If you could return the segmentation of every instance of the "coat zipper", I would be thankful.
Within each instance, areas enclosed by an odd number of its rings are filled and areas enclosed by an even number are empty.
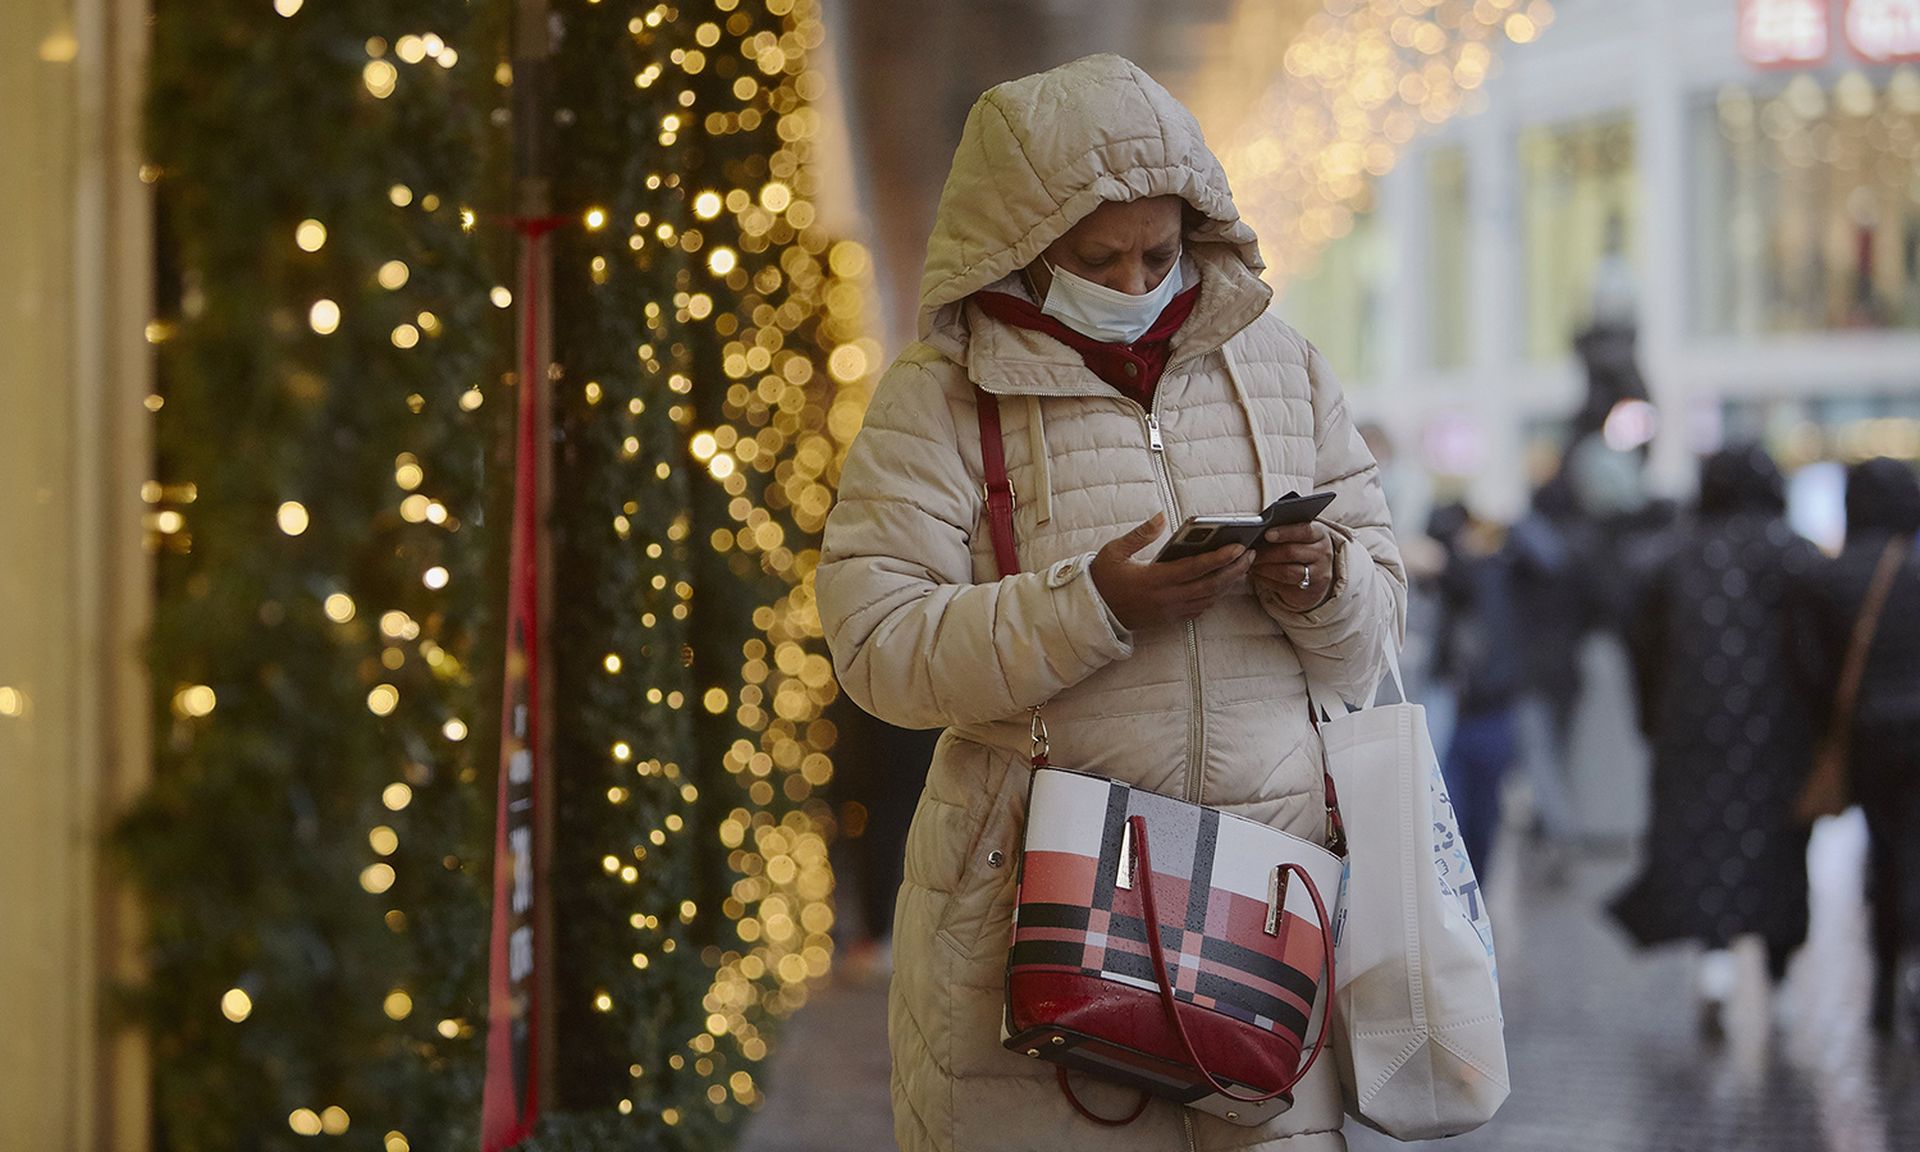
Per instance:
[[[1187,645],[1189,683],[1191,692],[1188,737],[1189,759],[1184,797],[1189,803],[1201,804],[1204,788],[1204,755],[1205,747],[1204,706],[1200,674],[1200,658],[1197,621],[1190,621],[1185,624]],[[1165,461],[1164,443],[1157,414],[1159,395],[1157,389],[1152,408],[1143,410],[1149,448],[1157,479],[1176,528],[1181,520],[1181,513]]]
[[[1203,703],[1199,673],[1199,645],[1196,622],[1190,621],[1185,624],[1191,693],[1188,738],[1189,759],[1186,784],[1186,800],[1199,804],[1204,785],[1204,774],[1201,768],[1204,745]],[[1157,413],[1159,395],[1157,389],[1153,407],[1143,410],[1149,449],[1156,477],[1176,529],[1181,518],[1178,502],[1165,461],[1164,444]],[[1197,1152],[1198,1144],[1191,1111],[1183,1106],[1180,1110],[1187,1152]]]

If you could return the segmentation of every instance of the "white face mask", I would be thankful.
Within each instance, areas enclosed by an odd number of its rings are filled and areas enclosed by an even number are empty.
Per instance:
[[[1108,288],[1047,263],[1052,280],[1041,310],[1089,338],[1108,343],[1131,344],[1147,332],[1180,289],[1182,279],[1179,257],[1156,287],[1141,295],[1135,295]]]

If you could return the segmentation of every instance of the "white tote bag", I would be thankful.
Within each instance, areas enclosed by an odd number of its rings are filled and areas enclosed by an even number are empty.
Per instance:
[[[1332,1044],[1347,1109],[1356,1119],[1400,1140],[1424,1140],[1467,1132],[1490,1120],[1510,1091],[1491,922],[1458,830],[1421,705],[1400,704],[1374,705],[1320,725],[1348,844],[1347,873],[1336,921],[1337,1014]],[[1403,682],[1390,641],[1386,658],[1397,688]]]

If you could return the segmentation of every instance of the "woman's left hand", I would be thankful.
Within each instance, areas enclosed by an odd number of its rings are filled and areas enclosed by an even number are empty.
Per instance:
[[[1333,576],[1333,536],[1330,529],[1317,521],[1304,524],[1280,526],[1267,531],[1257,549],[1250,576],[1259,591],[1277,598],[1290,611],[1303,613],[1318,607],[1328,594]]]

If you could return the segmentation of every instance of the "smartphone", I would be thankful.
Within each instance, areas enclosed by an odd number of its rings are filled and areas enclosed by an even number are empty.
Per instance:
[[[1273,527],[1308,522],[1315,519],[1335,498],[1335,493],[1326,492],[1302,496],[1294,492],[1281,497],[1259,515],[1205,515],[1189,517],[1176,531],[1155,559],[1156,563],[1174,561],[1201,554],[1236,543],[1249,548],[1257,546],[1266,530]]]
[[[1154,563],[1162,563],[1185,559],[1236,543],[1252,548],[1267,527],[1265,519],[1259,515],[1202,515],[1187,518],[1155,557]]]

